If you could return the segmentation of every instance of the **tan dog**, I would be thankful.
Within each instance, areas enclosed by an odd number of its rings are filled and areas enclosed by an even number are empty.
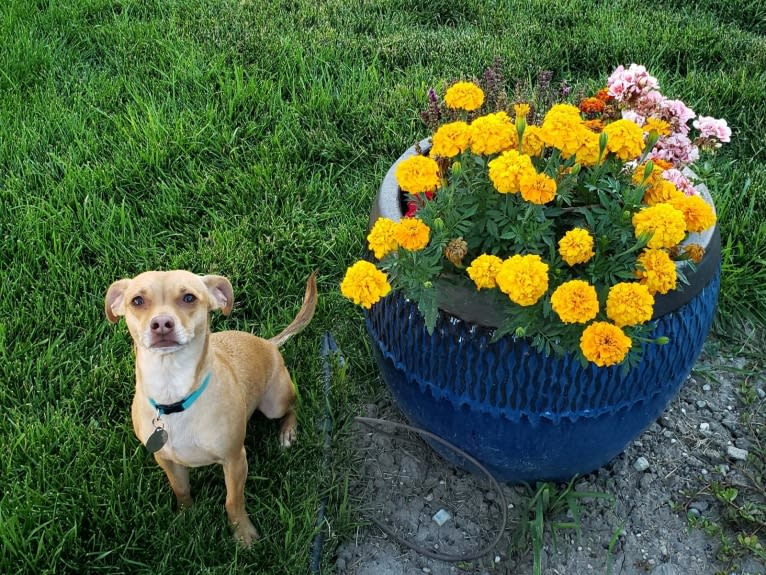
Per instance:
[[[217,463],[223,465],[227,492],[225,506],[236,537],[244,546],[249,546],[258,535],[245,510],[244,488],[248,469],[244,444],[247,421],[256,408],[269,418],[283,418],[279,440],[282,447],[289,447],[296,439],[295,391],[278,347],[306,326],[314,314],[317,299],[316,274],[312,274],[307,283],[302,307],[292,323],[280,334],[268,340],[240,331],[209,332],[208,311],[219,309],[227,316],[233,307],[233,291],[229,280],[221,276],[201,276],[180,270],[164,272],[145,272],[131,279],[119,279],[109,287],[105,300],[106,317],[113,323],[124,315],[134,343],[136,358],[136,389],[132,405],[132,417],[135,434],[149,449],[166,474],[180,507],[192,505],[188,468]]]

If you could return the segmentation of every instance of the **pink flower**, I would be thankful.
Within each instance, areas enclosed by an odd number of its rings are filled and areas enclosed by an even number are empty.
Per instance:
[[[654,148],[650,157],[664,160],[672,163],[674,166],[679,167],[691,164],[695,162],[699,159],[699,150],[684,133],[674,133],[669,136],[665,136],[660,138]]]
[[[721,143],[725,143],[730,142],[731,136],[731,129],[729,128],[725,119],[716,119],[712,117],[704,116],[700,116],[697,120],[693,122],[693,126],[700,131],[700,137],[707,139],[711,139]]]
[[[621,112],[622,118],[631,121],[640,127],[644,125],[646,118],[633,109],[626,109]]]
[[[698,192],[691,182],[679,169],[672,168],[664,171],[662,174],[663,179],[670,181],[681,191],[687,196],[698,195]]]
[[[627,70],[621,65],[617,67],[607,81],[608,93],[620,102],[629,101],[658,88],[658,84],[657,79],[649,75],[645,67],[635,64],[631,64]]]
[[[660,105],[662,118],[670,123],[671,129],[675,132],[679,132],[684,135],[688,134],[690,128],[687,123],[696,116],[695,112],[684,104],[681,100],[673,100],[665,99]]]

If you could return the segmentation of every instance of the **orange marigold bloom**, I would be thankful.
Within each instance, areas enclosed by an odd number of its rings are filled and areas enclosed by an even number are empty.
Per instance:
[[[643,202],[649,206],[652,206],[663,203],[669,203],[678,209],[681,209],[674,204],[674,200],[685,197],[684,193],[679,190],[673,183],[659,177],[646,191],[643,198]]]
[[[645,285],[653,295],[657,293],[664,294],[676,288],[677,274],[676,265],[665,250],[653,249],[647,249],[637,258],[637,262],[639,269],[635,272],[641,283]]]
[[[506,150],[517,147],[518,143],[518,134],[515,126],[505,112],[498,112],[476,118],[471,125],[471,149],[475,154],[484,155],[491,155]]]
[[[530,156],[539,156],[542,154],[545,144],[542,138],[541,129],[540,127],[533,125],[527,125],[522,136],[521,151]]]
[[[413,194],[435,191],[441,184],[438,164],[434,159],[417,154],[402,161],[396,168],[396,178],[399,185],[403,191]]]
[[[594,287],[584,280],[571,280],[560,285],[551,296],[551,306],[563,323],[585,323],[595,318],[599,310],[598,296]]]
[[[532,171],[522,174],[519,180],[519,186],[521,195],[526,201],[540,205],[546,204],[554,199],[556,195],[557,185],[555,180],[546,174],[539,174]]]
[[[597,98],[607,104],[611,102],[614,98],[609,94],[609,91],[607,87],[600,89],[596,94],[596,98]]]
[[[642,127],[643,131],[647,133],[655,132],[661,136],[666,136],[671,134],[671,128],[669,123],[663,120],[656,118],[649,118]]]
[[[447,106],[452,109],[460,109],[468,111],[474,111],[481,107],[484,101],[484,93],[477,85],[471,82],[457,82],[448,88],[445,94],[444,99]]]
[[[595,97],[590,97],[584,99],[580,101],[578,107],[583,113],[588,114],[598,114],[602,112],[605,108],[605,102]]]
[[[516,193],[520,191],[520,180],[522,176],[530,173],[534,174],[535,172],[533,165],[529,156],[520,153],[515,150],[509,150],[504,152],[499,156],[488,163],[488,175],[494,186],[497,191],[504,194],[511,193]]]
[[[695,243],[691,243],[684,247],[684,252],[695,264],[699,264],[702,260],[705,254],[705,249],[700,245]]]
[[[467,123],[459,121],[448,123],[439,127],[432,137],[432,146],[429,153],[433,157],[442,157],[451,158],[463,152],[468,148],[470,141],[470,128]]]
[[[423,222],[416,218],[404,218],[397,225],[395,231],[396,240],[401,247],[409,251],[417,251],[426,247],[428,243],[430,234],[430,228]]]
[[[575,228],[565,233],[558,244],[561,257],[568,265],[573,266],[577,264],[585,263],[591,259],[594,255],[593,247],[594,243],[593,238],[589,232],[582,228]]]
[[[624,119],[620,119],[605,126],[603,133],[607,134],[607,150],[616,154],[618,158],[624,161],[632,160],[637,158],[641,155],[644,145],[644,135],[642,130],[634,122]]]
[[[717,218],[715,213],[710,205],[701,196],[687,196],[679,191],[678,195],[670,199],[669,204],[683,213],[687,229],[692,232],[700,232],[709,228],[715,224]]]
[[[376,221],[367,237],[369,247],[373,252],[376,258],[379,260],[389,253],[396,250],[399,246],[396,236],[396,231],[397,223],[387,218],[380,217]]]
[[[612,286],[609,291],[606,304],[607,317],[620,327],[631,326],[644,323],[650,320],[653,314],[654,298],[646,285],[638,283],[624,282]]]
[[[684,239],[686,230],[686,223],[683,212],[666,203],[661,203],[643,209],[633,215],[632,221],[636,238],[649,232],[651,236],[647,244],[649,248],[670,248],[678,244]]]
[[[380,271],[370,262],[362,260],[357,262],[348,269],[340,286],[342,295],[350,299],[356,304],[368,309],[391,291],[391,287],[384,272]]]
[[[590,130],[596,133],[600,133],[604,130],[605,125],[603,121],[599,119],[592,119],[590,120],[585,120],[583,123],[584,126]]]
[[[548,270],[549,266],[542,261],[539,255],[514,255],[503,262],[496,276],[496,282],[501,291],[509,296],[514,303],[523,306],[529,306],[534,304],[544,295],[548,288]]]
[[[502,259],[494,255],[482,254],[473,260],[471,264],[466,270],[469,276],[479,290],[486,288],[494,288],[497,286],[496,277],[502,265]]]
[[[625,358],[632,345],[632,341],[618,326],[605,322],[594,322],[583,331],[580,341],[580,348],[585,358],[600,367],[605,367],[621,363]]]

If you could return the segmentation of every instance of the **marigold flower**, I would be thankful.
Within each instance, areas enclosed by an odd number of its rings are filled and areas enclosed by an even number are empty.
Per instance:
[[[505,112],[498,112],[476,118],[471,125],[471,149],[475,154],[484,155],[489,155],[517,147],[518,141],[518,135],[515,126]]]
[[[496,277],[503,263],[502,259],[494,255],[482,254],[473,260],[471,264],[466,270],[469,276],[479,290],[486,288],[497,288]]]
[[[632,326],[645,323],[651,319],[653,312],[654,298],[646,285],[632,282],[622,282],[611,287],[607,296],[606,311],[607,317],[613,321],[618,327]]]
[[[641,155],[644,146],[643,131],[634,122],[624,119],[620,119],[605,126],[603,133],[607,134],[607,150],[616,154],[619,159],[623,161],[633,160]]]
[[[548,288],[548,270],[549,266],[542,261],[539,255],[514,255],[503,262],[496,276],[496,282],[501,291],[509,296],[514,303],[523,306],[529,306],[535,304],[544,294]]]
[[[585,358],[600,367],[605,367],[621,363],[625,358],[632,345],[632,340],[617,326],[607,322],[594,322],[584,329],[580,341],[580,348]]]
[[[702,260],[705,254],[705,249],[700,245],[695,243],[691,243],[684,247],[684,252],[695,264],[699,264]]]
[[[539,156],[542,154],[545,144],[542,138],[541,129],[540,127],[532,125],[527,125],[523,133],[521,147],[522,152],[530,156]]]
[[[461,153],[468,148],[470,141],[470,127],[466,122],[459,121],[442,125],[434,134],[432,138],[432,146],[429,153],[433,157],[442,157],[451,158]]]
[[[669,123],[663,120],[653,117],[649,117],[646,121],[642,127],[643,131],[646,133],[656,132],[659,136],[668,136],[671,132],[671,128]]]
[[[484,101],[484,94],[480,87],[471,82],[457,82],[448,88],[445,93],[444,99],[447,106],[451,109],[461,109],[467,111],[474,111],[481,107]]]
[[[362,260],[357,262],[348,269],[340,286],[342,295],[351,300],[356,304],[368,309],[391,291],[391,287],[384,272],[380,271],[370,262]]]
[[[669,203],[680,210],[672,201],[686,196],[670,181],[659,177],[646,191],[643,198],[643,202],[649,206],[653,206],[664,203]]]
[[[661,203],[641,210],[633,215],[632,221],[636,238],[647,232],[652,234],[647,244],[649,248],[670,248],[678,244],[684,239],[686,230],[686,223],[683,212],[666,203]]]
[[[429,241],[430,233],[430,228],[423,222],[416,218],[408,218],[402,220],[396,225],[395,234],[396,240],[401,247],[409,251],[417,251],[426,247]]]
[[[397,223],[387,218],[380,217],[376,221],[367,237],[369,249],[373,251],[375,258],[379,260],[389,253],[396,250],[399,246],[396,236],[396,231]]]
[[[588,132],[581,121],[579,109],[568,104],[555,104],[544,118],[541,131],[542,138],[546,145],[559,149],[564,157],[569,157],[575,154],[582,144],[583,132]]]
[[[668,203],[678,210],[682,211],[685,221],[687,230],[693,232],[700,232],[709,228],[715,224],[716,220],[716,214],[708,203],[701,196],[688,196],[679,191],[678,195],[673,197]]]
[[[583,125],[590,130],[596,133],[600,133],[604,130],[605,125],[603,121],[599,119],[592,119],[583,121]]]
[[[598,114],[604,111],[605,107],[605,102],[595,97],[589,97],[581,100],[578,106],[579,110],[586,114]]]
[[[516,193],[520,191],[520,180],[522,176],[530,173],[534,174],[535,170],[529,156],[520,153],[515,150],[509,150],[504,152],[499,156],[488,163],[488,175],[494,186],[497,191],[504,194],[509,193]]]
[[[434,159],[417,154],[404,160],[397,166],[396,173],[396,178],[399,185],[403,191],[413,194],[428,192],[432,192],[441,186],[438,163]]]
[[[601,88],[596,94],[596,98],[597,98],[605,103],[610,103],[614,98],[609,93],[609,89],[607,88]]]
[[[594,255],[593,247],[594,243],[593,238],[589,232],[582,228],[575,228],[565,233],[558,244],[561,257],[568,265],[573,266],[577,264],[585,263],[591,259]]]
[[[637,259],[637,263],[639,267],[636,274],[639,279],[640,283],[646,285],[652,295],[657,293],[664,294],[676,288],[677,276],[677,272],[675,264],[670,257],[665,251],[657,249],[646,249]]]
[[[514,105],[514,110],[515,118],[518,122],[519,119],[525,119],[528,115],[530,111],[530,105],[527,103],[518,103]]]
[[[599,155],[601,152],[599,137],[596,133],[586,129],[582,134],[582,144],[575,153],[576,161],[583,166],[593,166],[597,164],[599,160]]]
[[[556,195],[557,185],[555,180],[546,174],[539,174],[533,171],[522,174],[519,180],[519,187],[521,195],[526,201],[540,205],[546,204],[554,199]]]
[[[599,310],[599,305],[597,293],[594,287],[584,280],[571,280],[560,285],[551,296],[551,306],[563,323],[585,323],[595,318]]]
[[[468,244],[461,236],[450,240],[444,250],[444,255],[454,266],[458,267],[462,266],[462,259],[466,256],[468,249]]]

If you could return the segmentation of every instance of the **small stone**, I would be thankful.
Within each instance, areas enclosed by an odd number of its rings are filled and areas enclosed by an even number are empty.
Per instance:
[[[434,498],[434,496],[432,492],[430,492],[425,496],[425,500],[429,502],[433,500]]]
[[[707,392],[711,391],[712,388],[711,387],[709,384],[705,384],[702,386],[702,390],[706,392]]]
[[[703,512],[707,510],[709,508],[709,504],[707,502],[703,501],[692,501],[694,502],[690,503],[690,508],[698,510],[699,512]]]
[[[700,431],[705,432],[709,431],[710,427],[710,424],[706,422],[702,422],[704,423],[700,423],[699,427]]]
[[[699,510],[695,508],[690,508],[688,511],[687,515],[693,517],[698,518],[702,515],[701,514]]]
[[[665,438],[669,439],[673,437],[673,433],[671,431],[667,430],[664,430],[662,434]]]
[[[703,400],[698,400],[696,403],[697,408],[702,409],[706,407],[707,406],[707,402]]]
[[[636,471],[643,472],[647,470],[650,466],[648,460],[644,457],[640,457],[634,462],[633,466]]]
[[[498,555],[497,554],[494,558],[494,562],[497,564],[498,563],[500,563],[501,559],[502,558]]]
[[[435,523],[440,527],[444,525],[448,521],[451,519],[451,515],[448,511],[444,509],[440,509],[432,518]]]
[[[758,388],[756,391],[758,398],[764,400],[762,399],[766,399],[766,390],[765,390],[762,388]]]
[[[423,567],[422,570],[423,573],[427,573],[427,574],[431,573],[431,569],[427,567]]]
[[[747,460],[748,455],[748,451],[734,446],[727,446],[727,455],[733,459],[743,461]]]

